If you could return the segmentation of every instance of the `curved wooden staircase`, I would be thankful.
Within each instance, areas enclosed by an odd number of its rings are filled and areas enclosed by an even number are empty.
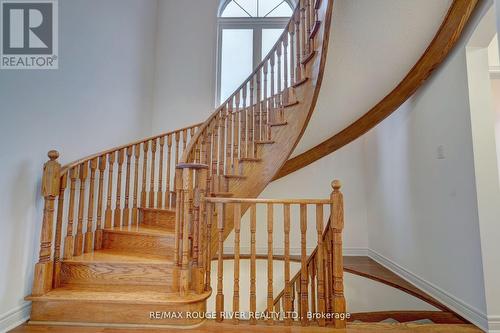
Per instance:
[[[42,189],[45,202],[41,235],[40,258],[35,267],[32,295],[26,298],[33,303],[30,323],[169,326],[189,326],[202,322],[205,318],[200,315],[187,315],[206,313],[206,299],[211,295],[210,264],[213,253],[222,257],[221,244],[245,211],[257,204],[243,200],[257,197],[290,156],[301,137],[313,112],[320,89],[326,60],[334,0],[301,0],[280,39],[247,80],[202,124],[149,138],[87,157],[63,167],[57,161],[59,154],[55,151],[48,152],[50,160],[44,166]],[[218,295],[218,310],[222,310],[220,300]],[[317,205],[332,203],[328,199]],[[309,202],[298,201],[301,207]]]

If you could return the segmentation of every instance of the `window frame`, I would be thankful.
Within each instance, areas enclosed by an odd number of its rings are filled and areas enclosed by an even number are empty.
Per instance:
[[[216,92],[215,101],[216,107],[221,104],[222,56],[222,38],[223,30],[236,29],[240,29],[253,30],[253,68],[256,68],[264,55],[262,53],[262,31],[265,29],[284,29],[291,18],[289,17],[221,17],[226,7],[232,0],[223,0],[219,8],[217,22],[217,43],[216,66]],[[289,4],[293,11],[296,5],[295,0],[284,0]]]

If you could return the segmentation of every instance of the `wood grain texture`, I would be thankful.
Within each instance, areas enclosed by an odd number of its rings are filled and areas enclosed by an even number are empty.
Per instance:
[[[139,225],[123,227],[117,227],[104,230],[103,237],[103,249],[118,251],[129,254],[149,254],[163,256],[169,259],[173,259],[174,240],[174,236],[173,232],[167,232],[161,229]]]
[[[281,178],[302,168],[341,148],[360,137],[373,128],[395,111],[418,90],[447,57],[458,42],[479,0],[454,0],[443,23],[429,46],[419,60],[397,87],[386,96],[376,105],[360,118],[343,130],[311,149],[287,161],[274,178],[274,180]]]
[[[139,209],[140,215],[140,223],[145,226],[147,225],[152,226],[159,226],[164,227],[168,230],[175,232],[175,210],[163,209],[141,208]]]
[[[75,284],[94,285],[105,284],[112,285],[116,284],[127,285],[163,285],[167,288],[172,285],[172,268],[171,261],[164,257],[137,254],[135,255],[118,253],[107,250],[103,250],[82,255],[62,262],[61,271],[61,284]]]

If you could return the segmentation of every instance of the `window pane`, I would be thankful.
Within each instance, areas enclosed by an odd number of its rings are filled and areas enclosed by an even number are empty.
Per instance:
[[[288,8],[289,6],[287,3],[282,0],[259,0],[259,17],[263,17],[270,13],[272,10],[278,6],[281,7],[282,3],[284,3]]]
[[[262,14],[264,15],[268,15],[265,17],[291,17],[291,16],[293,12],[291,8],[288,3],[284,2],[283,3],[273,10],[268,14],[269,11],[268,11]]]
[[[262,57],[265,57],[269,52],[283,32],[283,29],[263,29],[262,32]]]
[[[253,30],[249,29],[226,29],[222,31],[221,71],[221,102],[225,101],[243,82],[251,73],[253,69]]]
[[[223,12],[221,16],[222,17],[249,17],[247,13],[244,11],[238,6],[233,2],[230,2],[226,7]]]
[[[223,12],[221,16],[224,17],[257,17],[257,0],[232,0],[226,7]]]

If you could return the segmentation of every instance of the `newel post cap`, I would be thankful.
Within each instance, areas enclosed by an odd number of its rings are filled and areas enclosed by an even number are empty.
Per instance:
[[[342,185],[340,180],[335,180],[333,181],[332,181],[331,185],[334,191],[335,192],[341,191],[340,190],[342,186]]]
[[[49,158],[49,159],[53,161],[59,158],[60,155],[58,151],[56,150],[50,150],[47,155]]]

